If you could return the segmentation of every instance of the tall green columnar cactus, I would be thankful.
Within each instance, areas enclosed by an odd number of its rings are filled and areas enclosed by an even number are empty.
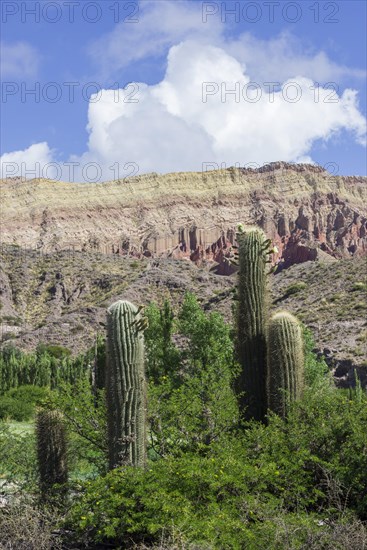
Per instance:
[[[38,466],[40,478],[40,487],[43,497],[47,497],[54,496],[54,485],[59,484],[58,492],[61,494],[65,491],[61,486],[66,484],[68,480],[67,451],[67,447],[66,432],[61,413],[54,410],[41,410],[37,412],[36,421],[36,432],[37,452]]]
[[[238,275],[237,312],[237,348],[239,361],[242,366],[237,382],[240,408],[247,419],[264,420],[267,408],[266,403],[266,351],[267,269],[270,241],[259,227],[244,228],[240,225],[237,235],[239,271]]]
[[[140,310],[134,305],[126,301],[118,301],[109,307],[107,311],[107,357],[106,390],[108,418],[109,463],[110,469],[123,464],[129,464],[135,466],[143,466],[146,458],[146,392],[144,366],[144,340],[143,331],[145,327],[145,319],[141,317]]]
[[[296,400],[301,396],[304,384],[304,364],[303,341],[302,330],[299,322],[294,316],[287,312],[279,312],[272,317],[269,324],[268,337],[268,375],[267,380],[268,402],[269,409],[281,416],[286,417],[289,407],[290,402]]]

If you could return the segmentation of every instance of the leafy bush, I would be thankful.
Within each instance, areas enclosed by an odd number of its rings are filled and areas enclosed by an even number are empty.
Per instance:
[[[0,421],[0,490],[8,490],[12,492],[23,489],[31,492],[35,490],[36,486],[37,475],[34,434],[28,430],[22,430],[15,432],[13,428],[6,423]]]
[[[149,470],[118,469],[90,484],[81,500],[73,509],[69,517],[72,527],[96,541],[107,541],[122,545],[131,539],[135,542],[151,543],[159,540],[165,529],[182,532],[187,541],[194,542],[204,549],[209,542],[211,548],[238,548],[252,540],[250,524],[258,516],[264,516],[266,509],[273,510],[276,504],[269,496],[259,501],[249,495],[249,484],[253,474],[249,467],[245,468],[241,457],[227,457],[225,463],[215,458],[187,454],[179,458],[170,457],[152,464]]]
[[[328,366],[323,358],[318,358],[314,352],[315,344],[312,332],[307,328],[303,326],[303,331],[305,351],[305,376],[306,382],[310,387],[322,385],[329,387],[333,384],[331,375],[329,372]]]
[[[44,344],[39,344],[37,347],[37,353],[42,354],[46,353],[55,358],[60,359],[64,357],[68,357],[71,356],[71,350],[60,345]]]
[[[164,375],[173,377],[178,374],[180,361],[180,352],[174,345],[172,341],[172,335],[176,327],[174,316],[170,303],[167,299],[161,309],[153,302],[146,308],[145,314],[148,320],[148,327],[144,333],[147,351],[146,358],[146,374],[151,381],[158,383]]]
[[[63,415],[70,436],[69,449],[69,461],[70,469],[76,470],[81,467],[90,474],[105,473],[107,465],[107,440],[106,407],[104,391],[100,390],[93,392],[89,380],[81,379],[75,385],[61,384],[58,390],[51,394],[46,406],[50,408],[59,410]]]
[[[20,400],[15,399],[9,396],[2,396],[0,399],[0,419],[4,420],[8,420],[23,421],[30,419],[34,411],[34,408],[31,403],[24,402]]]
[[[167,336],[163,336],[169,315],[164,305],[165,310],[151,309],[149,318],[154,321],[150,326],[158,326],[157,334],[162,336],[154,341],[152,349],[149,333],[147,339],[149,373],[152,373],[148,399],[150,430],[151,455],[165,456],[169,453],[176,455],[184,451],[197,451],[204,454],[210,444],[235,426],[238,420],[238,411],[237,402],[232,389],[232,382],[236,373],[233,343],[230,336],[230,328],[217,313],[205,314],[194,296],[188,293],[185,298],[173,328],[165,331]],[[171,332],[175,331],[181,342],[181,350],[175,348],[171,340]]]
[[[46,388],[39,387],[29,385],[31,386],[21,386],[10,390],[0,397],[0,419],[5,419],[19,421],[25,421],[30,419],[34,413],[35,405],[40,404],[47,397],[49,393]]]
[[[48,388],[30,385],[24,385],[10,390],[5,394],[14,399],[28,403],[32,405],[38,405],[42,403],[48,397],[50,393]]]
[[[348,399],[347,395],[335,389],[308,390],[301,403],[296,403],[287,422],[272,414],[267,426],[256,422],[249,423],[244,434],[227,435],[211,445],[211,451],[205,456],[188,452],[178,457],[170,456],[150,463],[148,470],[128,468],[115,470],[85,486],[85,492],[74,505],[68,519],[69,524],[81,534],[88,535],[90,540],[124,545],[130,538],[137,543],[157,543],[164,532],[181,532],[188,542],[195,543],[201,548],[235,549],[248,548],[285,548],[287,531],[291,536],[290,548],[302,548],[309,538],[329,537],[329,526],[344,517],[351,521],[355,512],[362,519],[367,519],[367,499],[364,476],[367,469],[367,435],[364,427],[367,420],[367,400],[365,394],[361,402]],[[279,520],[283,525],[283,531],[279,531]],[[349,508],[349,517],[346,513],[346,504]]]
[[[307,288],[307,283],[301,281],[292,284],[286,288],[284,295],[284,298],[298,293]]]

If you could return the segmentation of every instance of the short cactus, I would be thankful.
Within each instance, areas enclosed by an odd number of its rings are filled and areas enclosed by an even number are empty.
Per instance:
[[[107,311],[107,357],[106,392],[108,415],[108,429],[109,463],[110,469],[123,464],[129,464],[135,466],[143,466],[146,458],[146,394],[144,364],[144,340],[143,331],[146,327],[146,323],[139,310],[136,306],[126,301],[118,301],[109,307]]]
[[[242,229],[237,233],[239,274],[238,272],[237,341],[238,358],[242,367],[240,375],[237,381],[237,390],[239,394],[239,400],[240,408],[244,411],[246,419],[264,420],[266,413],[266,330],[267,308],[267,269],[270,241],[259,227],[252,227],[247,229]]]
[[[302,329],[299,322],[294,316],[287,312],[279,312],[272,317],[269,324],[268,337],[268,352],[267,356],[268,368],[267,386],[268,398],[268,406],[270,410],[283,417],[287,416],[290,402],[296,400],[301,396],[304,384],[304,359]]]
[[[68,480],[67,451],[67,447],[66,432],[61,413],[54,410],[41,410],[37,412],[36,421],[36,430],[37,452],[38,464],[40,479],[40,486],[41,492],[44,497],[53,495],[55,485],[61,486],[58,489],[62,491],[62,485],[66,484]]]

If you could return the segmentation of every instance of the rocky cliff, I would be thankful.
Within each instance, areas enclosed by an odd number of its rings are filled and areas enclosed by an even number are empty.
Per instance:
[[[14,178],[0,181],[2,204],[1,242],[8,244],[16,244],[24,248],[49,252],[60,250],[95,250],[133,256],[165,256],[175,258],[189,258],[199,265],[204,260],[218,261],[218,273],[226,274],[229,265],[223,261],[234,241],[236,224],[240,221],[259,224],[277,245],[280,253],[273,259],[283,267],[313,259],[321,255],[330,258],[337,258],[366,255],[367,249],[367,178],[333,176],[323,169],[312,165],[296,165],[278,162],[256,169],[233,168],[199,173],[151,174],[97,184],[79,184],[37,179],[24,181]]]

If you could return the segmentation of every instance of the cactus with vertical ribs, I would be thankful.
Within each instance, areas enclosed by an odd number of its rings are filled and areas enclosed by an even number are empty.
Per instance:
[[[302,330],[299,322],[294,316],[287,312],[278,312],[270,319],[268,334],[268,372],[267,381],[268,403],[269,409],[281,416],[286,418],[290,402],[298,399],[302,393],[304,382],[304,359]]]
[[[62,485],[66,484],[68,480],[67,449],[66,432],[61,413],[54,410],[38,410],[36,418],[36,432],[37,452],[38,466],[40,478],[40,487],[43,497],[48,497],[54,495],[54,486],[59,484],[62,494]]]
[[[237,234],[238,252],[238,263],[239,267],[238,278],[237,313],[237,348],[239,361],[242,367],[237,382],[237,390],[239,394],[240,409],[244,411],[246,419],[264,420],[267,408],[266,403],[266,332],[267,310],[267,267],[271,243],[260,228],[256,227],[244,228],[239,225]]]
[[[146,321],[141,313],[141,309],[127,301],[118,301],[110,306],[107,311],[107,357],[106,390],[108,417],[108,430],[109,464],[110,469],[123,464],[129,464],[135,466],[143,466],[146,458],[146,392],[144,366],[144,339],[143,332],[146,327]]]

